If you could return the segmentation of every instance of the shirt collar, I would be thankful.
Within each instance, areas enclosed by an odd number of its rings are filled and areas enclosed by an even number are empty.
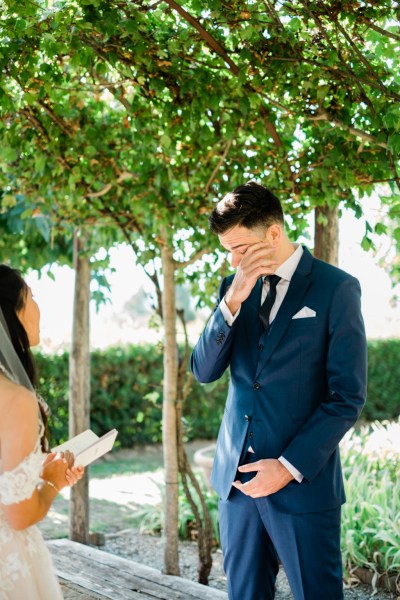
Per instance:
[[[294,253],[284,262],[276,269],[275,274],[285,280],[290,281],[299,263],[303,253],[303,247],[299,244],[292,244],[295,249]]]

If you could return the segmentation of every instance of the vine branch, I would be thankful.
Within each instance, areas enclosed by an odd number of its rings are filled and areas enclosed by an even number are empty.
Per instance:
[[[177,12],[191,25],[197,30],[208,46],[220,56],[229,66],[230,70],[235,76],[239,75],[240,71],[236,64],[231,59],[224,48],[216,41],[196,19],[174,0],[165,0],[170,7]]]

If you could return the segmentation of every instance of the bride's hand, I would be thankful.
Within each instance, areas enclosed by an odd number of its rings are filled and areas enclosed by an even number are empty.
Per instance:
[[[51,452],[49,453],[48,453],[45,459],[42,464],[42,468],[43,468],[51,462],[53,461],[56,456],[56,454],[55,452]]]
[[[75,467],[72,466],[71,468],[67,468],[65,476],[69,486],[71,487],[74,485],[83,477],[84,473],[84,467],[81,466]]]
[[[41,474],[41,478],[51,482],[60,490],[67,486],[73,486],[78,480],[82,478],[84,471],[83,467],[74,467],[74,455],[68,450],[64,452],[51,453],[47,456],[44,462]]]
[[[69,486],[71,487],[77,483],[83,476],[84,472],[84,468],[82,466],[74,467],[74,457],[73,453],[68,450],[64,452],[64,459],[67,463],[67,468],[65,473],[65,477],[67,481]]]

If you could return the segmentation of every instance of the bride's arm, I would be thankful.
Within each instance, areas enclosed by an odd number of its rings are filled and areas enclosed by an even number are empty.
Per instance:
[[[3,477],[13,478],[13,471],[18,472],[22,468],[24,474],[24,466],[20,464],[29,457],[36,447],[38,439],[38,406],[36,397],[26,389],[16,385],[2,387],[2,406],[3,410],[0,425],[1,456],[3,469]],[[19,530],[24,529],[40,521],[47,513],[58,492],[69,484],[66,478],[67,470],[69,466],[62,458],[57,458],[45,465],[41,476],[51,484],[39,480],[40,466],[35,479],[35,472],[32,473],[32,482],[24,480],[27,486],[27,495],[20,501],[11,504],[3,501],[3,508],[6,517],[11,526]],[[28,496],[32,488],[32,496]],[[35,469],[38,465],[36,460]]]

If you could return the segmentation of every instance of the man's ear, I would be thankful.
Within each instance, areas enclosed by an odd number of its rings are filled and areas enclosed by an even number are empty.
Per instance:
[[[276,224],[271,225],[267,230],[266,238],[271,245],[273,247],[277,247],[281,241],[282,239],[282,229],[280,225],[276,223]]]

